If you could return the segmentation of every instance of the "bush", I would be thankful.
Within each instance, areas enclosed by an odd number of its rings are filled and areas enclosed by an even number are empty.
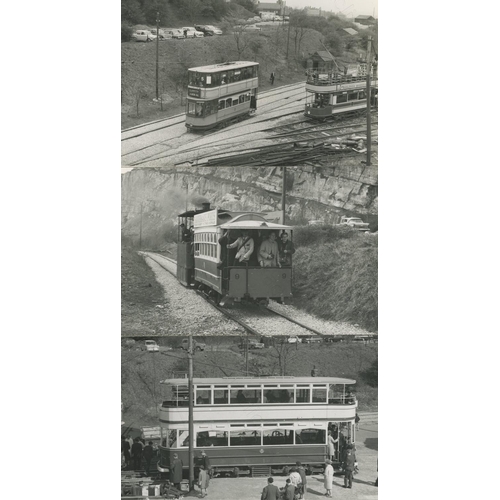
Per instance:
[[[316,246],[319,244],[330,243],[343,239],[353,238],[359,236],[358,231],[347,226],[335,225],[334,226],[326,225],[322,226],[316,225],[314,226],[300,226],[295,229],[294,234],[294,240],[295,246],[301,247]]]
[[[125,23],[121,23],[121,41],[123,42],[127,42],[131,40],[133,31],[132,27]]]

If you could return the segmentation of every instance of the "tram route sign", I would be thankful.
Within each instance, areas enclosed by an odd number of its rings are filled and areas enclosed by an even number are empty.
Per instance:
[[[201,89],[188,87],[188,96],[198,98],[202,97],[201,96]]]
[[[209,226],[213,226],[217,225],[217,209],[199,214],[194,215],[194,226],[197,227]]]

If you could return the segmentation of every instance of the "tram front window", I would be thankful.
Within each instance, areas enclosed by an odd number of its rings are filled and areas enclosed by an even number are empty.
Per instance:
[[[225,390],[215,388],[214,393],[214,403],[217,404],[227,404],[229,403],[228,398],[228,393],[227,389]]]
[[[196,392],[196,404],[198,405],[202,405],[211,404],[211,394],[210,390],[201,389],[203,390],[198,389]]]
[[[254,429],[244,428],[246,429],[234,430],[230,430],[230,446],[248,446],[261,445],[261,441],[262,431],[259,429]]]
[[[309,403],[310,401],[310,390],[308,385],[306,386],[302,386],[299,384],[297,385],[296,396],[296,402],[299,403]]]
[[[313,403],[326,403],[327,399],[327,393],[326,388],[322,387],[324,388],[313,388],[313,395],[312,399]]]

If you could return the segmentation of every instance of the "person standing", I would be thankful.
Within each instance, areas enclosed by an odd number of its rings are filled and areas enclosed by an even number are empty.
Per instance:
[[[170,468],[170,481],[173,483],[174,487],[180,490],[180,484],[182,480],[183,464],[182,460],[179,458],[177,453],[174,453],[172,462]]]
[[[145,467],[146,475],[149,476],[150,467],[151,463],[154,453],[153,446],[153,442],[149,440],[148,445],[144,446],[143,454],[145,461]]]
[[[314,365],[312,370],[311,371],[311,377],[317,377],[318,375],[318,368],[317,370],[316,365]]]
[[[200,469],[198,479],[198,485],[200,488],[201,492],[200,494],[200,498],[207,496],[207,491],[209,484],[209,478],[208,473],[203,464],[200,464]]]
[[[274,83],[275,78],[275,74],[276,73],[272,72],[270,77],[271,85],[275,84]]]
[[[284,500],[294,500],[295,492],[295,487],[292,483],[289,477],[286,480],[286,485],[284,491]]]
[[[279,251],[278,244],[276,240],[276,234],[274,231],[269,234],[268,239],[264,240],[260,247],[259,254],[259,263],[261,267],[278,267],[278,257]]]
[[[336,439],[333,438],[333,434],[331,430],[329,431],[328,432],[328,451],[331,462],[335,460],[335,444],[338,443],[338,438]]]
[[[227,248],[230,249],[237,247],[238,249],[235,257],[234,266],[245,265],[249,260],[254,250],[254,241],[250,235],[249,230],[243,229],[242,234],[234,243],[227,245]]]
[[[357,412],[356,411],[355,420],[355,427],[358,432],[359,430],[359,424],[360,418]]]
[[[268,479],[268,484],[264,488],[261,495],[261,500],[278,500],[279,498],[279,491],[278,487],[273,484],[274,479],[271,477],[269,478]]]
[[[326,490],[326,494],[324,494],[328,497],[332,497],[332,489],[334,472],[333,468],[331,464],[332,463],[328,458],[325,462],[326,465],[324,473],[324,486]]]
[[[288,233],[283,233],[279,242],[280,265],[285,266],[292,266],[292,256],[295,252],[294,245],[292,241],[288,239]]]
[[[307,479],[306,472],[300,461],[297,461],[296,464],[297,468],[297,472],[300,474],[302,483],[302,492],[301,499],[305,500],[305,495],[307,492]]]
[[[140,442],[139,438],[135,438],[134,443],[132,446],[131,453],[132,454],[133,466],[134,470],[138,470],[141,469],[142,465],[142,453],[143,447],[141,443]]]
[[[131,457],[130,451],[131,447],[128,441],[125,437],[122,437],[121,448],[124,458],[125,462],[125,466],[127,469],[130,465]]]
[[[344,471],[344,488],[352,488],[353,476],[354,471],[357,464],[356,456],[354,451],[351,445],[349,445],[346,450],[345,457],[343,465]]]

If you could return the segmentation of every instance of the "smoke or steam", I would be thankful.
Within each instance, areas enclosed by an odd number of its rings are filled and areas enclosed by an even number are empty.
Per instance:
[[[189,201],[191,203],[196,207],[201,207],[203,203],[210,203],[210,200],[203,196],[195,193],[190,196]]]

